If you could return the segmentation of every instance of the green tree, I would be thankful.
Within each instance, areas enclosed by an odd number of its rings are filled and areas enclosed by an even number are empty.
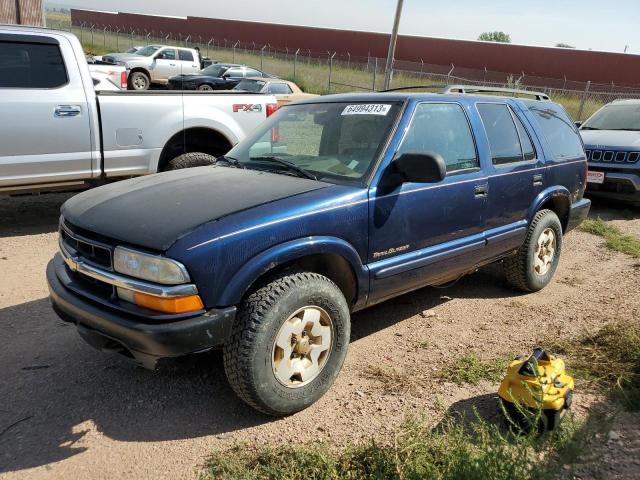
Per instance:
[[[511,39],[510,35],[500,31],[495,31],[493,32],[484,32],[479,35],[478,40],[483,41],[497,42],[504,43],[511,43]]]

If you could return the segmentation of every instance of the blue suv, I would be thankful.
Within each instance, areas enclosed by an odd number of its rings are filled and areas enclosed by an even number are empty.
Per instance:
[[[623,201],[640,206],[640,100],[618,100],[604,106],[591,117],[581,126],[580,131],[585,145],[587,157],[589,164],[587,195],[599,196]]]
[[[286,415],[308,407],[327,391],[342,368],[350,338],[350,314],[423,286],[446,284],[486,264],[502,261],[509,284],[526,293],[540,290],[551,281],[560,259],[564,235],[586,218],[591,202],[583,197],[588,166],[580,136],[563,108],[540,95],[537,100],[465,94],[389,93],[352,94],[321,97],[283,108],[212,166],[170,172],[111,184],[75,196],[64,204],[60,221],[60,251],[48,265],[47,275],[53,307],[63,320],[74,323],[85,340],[100,350],[120,353],[151,369],[162,359],[223,347],[225,372],[238,397],[254,408],[271,415]]]

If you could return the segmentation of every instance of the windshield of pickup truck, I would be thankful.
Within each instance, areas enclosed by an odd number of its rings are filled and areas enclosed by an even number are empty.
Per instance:
[[[140,56],[147,57],[151,56],[156,52],[158,51],[160,47],[154,46],[149,46],[142,48],[136,52],[135,53],[135,54]]]
[[[582,127],[583,130],[619,130],[640,131],[640,104],[612,104],[604,107],[586,122]]]
[[[281,109],[246,139],[241,142],[225,156],[243,168],[261,169],[316,178],[323,181],[357,183],[373,168],[376,159],[384,147],[401,109],[401,102],[362,103],[324,103],[292,105]]]

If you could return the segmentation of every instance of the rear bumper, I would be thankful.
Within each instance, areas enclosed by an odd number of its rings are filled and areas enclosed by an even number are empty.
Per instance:
[[[587,219],[590,209],[591,205],[591,201],[588,199],[583,199],[573,203],[570,208],[568,221],[566,226],[565,233],[566,233],[572,230],[582,223],[583,221]]]
[[[81,297],[65,287],[56,273],[56,268],[66,268],[60,257],[56,256],[47,266],[47,280],[53,309],[64,321],[76,324],[80,334],[87,343],[102,351],[121,353],[145,367],[153,369],[160,358],[176,357],[208,350],[223,344],[229,336],[236,312],[236,307],[211,310],[200,316],[163,323],[144,323],[138,318],[109,309]]]

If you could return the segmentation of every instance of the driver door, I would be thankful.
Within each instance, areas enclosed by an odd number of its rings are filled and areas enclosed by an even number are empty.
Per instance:
[[[168,78],[182,73],[177,58],[176,50],[171,48],[165,48],[156,54],[154,62],[155,64],[151,74],[153,82],[167,83]]]
[[[447,175],[439,184],[401,183],[393,179],[393,165],[389,166],[379,183],[371,192],[368,262],[371,274],[371,287],[370,304],[428,285],[447,282],[466,272],[481,260],[485,247],[483,223],[487,200],[488,180],[481,168],[471,127],[465,110],[461,104],[442,102],[418,103],[409,127],[396,156],[405,153],[438,153],[444,158],[447,168]]]

